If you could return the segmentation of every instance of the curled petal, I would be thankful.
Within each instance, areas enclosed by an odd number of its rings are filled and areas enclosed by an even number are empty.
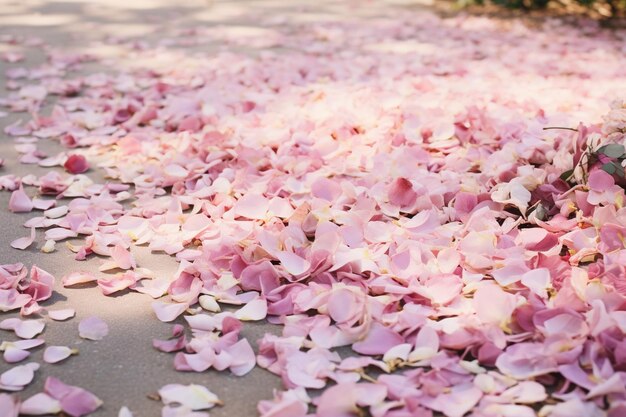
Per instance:
[[[234,375],[241,376],[245,375],[253,369],[256,363],[256,358],[254,352],[247,339],[240,339],[238,342],[227,348],[227,351],[233,358],[230,364],[229,369]]]
[[[84,156],[76,154],[71,154],[64,163],[64,167],[66,171],[72,174],[78,174],[86,172],[89,168],[89,164]]]
[[[186,303],[176,303],[157,300],[152,303],[152,307],[159,320],[165,322],[170,322],[174,320],[184,312],[190,306]]]
[[[79,271],[81,272],[74,272],[62,278],[62,282],[64,287],[96,281],[97,279],[95,275],[89,272]]]
[[[25,237],[19,238],[11,242],[11,247],[15,248],[16,249],[23,250],[27,248],[34,242],[36,234],[35,229],[33,226],[31,229],[30,235],[29,237]]]

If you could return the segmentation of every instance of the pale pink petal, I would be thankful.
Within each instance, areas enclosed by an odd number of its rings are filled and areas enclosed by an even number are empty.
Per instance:
[[[276,254],[276,256],[279,260],[287,272],[295,276],[301,275],[305,273],[309,270],[311,265],[310,262],[295,254],[291,252],[283,251]]]
[[[255,220],[265,219],[269,205],[269,200],[262,196],[263,195],[249,193],[244,195],[237,201],[233,207],[233,212],[236,217],[242,217]]]
[[[267,303],[266,299],[258,298],[249,302],[240,309],[235,312],[235,317],[240,320],[245,321],[255,321],[262,320],[266,317],[268,309]]]
[[[521,277],[522,284],[529,288],[533,292],[539,296],[543,298],[547,298],[547,291],[551,286],[551,280],[550,271],[546,268],[538,268],[527,272]]]
[[[404,339],[396,332],[378,323],[374,323],[366,337],[362,340],[354,343],[352,347],[355,352],[366,355],[383,355],[391,348],[404,342]]]
[[[531,404],[543,401],[547,398],[547,395],[545,387],[537,382],[533,381],[523,381],[518,384],[506,390],[500,394],[501,398],[511,402],[525,404]]]
[[[256,364],[256,357],[254,352],[246,338],[240,340],[226,349],[233,359],[232,360],[229,367],[230,371],[235,375],[242,376],[246,374],[252,370]]]
[[[15,288],[11,288],[9,289],[0,289],[0,311],[5,312],[20,308],[32,301],[32,297],[27,294],[23,294],[19,293]]]
[[[63,412],[73,417],[80,417],[89,414],[97,409],[102,405],[102,401],[90,392],[78,387],[65,384],[56,378],[52,377],[48,377],[45,382],[44,387],[44,392],[53,398],[59,400]]]
[[[437,332],[429,326],[424,326],[419,331],[416,338],[415,347],[409,356],[409,361],[418,361],[431,358],[436,355],[439,349],[440,342]]]
[[[137,278],[136,274],[132,271],[128,271],[122,274],[117,274],[114,276],[106,278],[108,279],[102,278],[97,280],[98,285],[104,295],[109,295],[116,292],[132,287],[136,284]]]
[[[21,361],[25,359],[30,356],[30,352],[26,350],[19,349],[14,347],[8,347],[4,349],[3,359],[8,363],[16,363]]]
[[[80,321],[78,328],[80,337],[86,339],[97,341],[97,340],[101,340],[108,334],[109,330],[108,325],[101,319],[95,316],[91,316]]]
[[[164,322],[171,322],[183,313],[185,312],[188,307],[189,307],[187,303],[179,303],[169,302],[159,300],[152,302],[152,307],[158,319]]]
[[[432,399],[426,398],[423,404],[426,406],[442,413],[448,417],[461,417],[473,408],[480,400],[483,394],[481,390],[476,387],[472,384],[464,384],[450,387],[449,392],[443,393]]]
[[[13,330],[18,337],[25,339],[31,339],[35,336],[39,334],[43,331],[45,327],[45,323],[41,320],[25,320],[23,321],[19,319],[6,319],[0,323],[0,329],[9,330]]]
[[[62,278],[62,282],[64,287],[96,281],[97,277],[93,274],[89,272],[82,271],[78,272],[74,272],[67,275]]]
[[[34,242],[36,234],[34,226],[33,228],[31,228],[30,236],[29,237],[25,237],[19,238],[11,242],[11,245],[13,248],[23,250],[27,248]]]
[[[50,346],[45,349],[43,357],[44,361],[51,364],[60,362],[72,355],[74,355],[78,353],[77,349],[73,349],[65,346]]]
[[[16,387],[19,391],[33,380],[35,371],[39,369],[40,365],[36,363],[32,362],[31,363],[16,366],[6,371],[0,375],[0,384],[5,387]]]
[[[45,393],[38,393],[29,398],[22,403],[20,407],[20,413],[27,415],[40,415],[57,414],[62,411],[60,402],[54,398]]]
[[[116,266],[121,269],[130,269],[136,267],[136,263],[134,258],[130,251],[120,244],[115,245],[111,251],[111,256]]]
[[[28,294],[36,301],[44,301],[51,297],[53,290],[55,279],[51,274],[33,265],[30,272],[31,281],[28,286],[24,291],[24,293]]]
[[[75,310],[71,308],[67,308],[69,309],[49,310],[48,311],[48,317],[49,317],[53,320],[58,321],[62,321],[66,320],[75,316]]]
[[[77,237],[78,233],[74,231],[65,228],[57,227],[58,228],[53,228],[46,231],[44,235],[45,240],[49,240],[58,241],[70,238]]]
[[[487,284],[480,287],[475,293],[473,299],[473,304],[479,319],[484,323],[496,324],[498,325],[505,324],[510,318],[516,306],[515,296],[502,290],[498,285]]]
[[[3,410],[4,413],[3,417],[18,417],[20,410],[20,401],[17,396],[1,393],[0,394],[0,410]]]
[[[28,212],[32,211],[33,207],[33,204],[31,200],[25,192],[21,185],[18,189],[12,192],[9,202],[9,210],[15,213]]]

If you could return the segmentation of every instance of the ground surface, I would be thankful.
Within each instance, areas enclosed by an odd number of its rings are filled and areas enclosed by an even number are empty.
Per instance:
[[[360,56],[371,57],[373,67],[383,63],[377,93],[389,86],[398,87],[392,74],[385,85],[385,75],[412,63],[405,55],[412,52],[420,57],[423,71],[430,76],[433,65],[438,68],[430,82],[444,92],[429,98],[452,102],[445,89],[460,95],[466,88],[470,93],[459,101],[481,96],[481,89],[498,89],[503,103],[511,96],[522,101],[536,99],[550,114],[565,113],[572,117],[566,121],[599,122],[620,87],[619,77],[624,77],[623,49],[619,50],[621,32],[606,35],[607,50],[597,49],[590,39],[577,51],[577,41],[585,37],[585,29],[556,28],[554,33],[537,34],[523,30],[513,20],[495,27],[479,19],[458,30],[436,31],[438,21],[419,4],[408,2],[319,1],[315,2],[257,1],[91,1],[0,1],[0,35],[36,36],[55,49],[97,55],[101,62],[83,64],[76,74],[87,74],[149,65],[129,53],[127,39],[135,38],[151,46],[191,28],[205,27],[204,42],[172,45],[171,61],[185,55],[191,64],[193,55],[207,56],[225,49],[224,39],[231,51],[254,56],[270,49],[279,53],[302,45],[302,41],[289,44],[290,33],[304,39],[299,27],[321,21],[331,28],[317,39],[327,37],[340,52],[343,42],[332,37],[348,33],[333,31],[332,22],[350,21],[359,36]],[[47,344],[77,347],[81,354],[59,365],[43,365],[34,382],[20,394],[25,397],[40,391],[46,376],[56,376],[68,384],[77,385],[94,392],[105,404],[93,416],[115,416],[121,406],[128,406],[138,417],[159,415],[162,404],[146,397],[167,383],[196,383],[207,385],[226,404],[210,411],[212,416],[253,416],[259,400],[271,398],[273,390],[281,387],[279,378],[258,367],[242,378],[218,372],[182,373],[174,371],[171,356],[152,349],[152,339],[168,337],[171,326],[157,320],[150,305],[153,299],[141,294],[125,291],[116,296],[106,297],[93,285],[67,290],[57,282],[57,293],[42,305],[76,308],[77,317],[67,322],[49,324],[44,334]],[[35,264],[58,278],[77,269],[73,254],[60,243],[53,254],[40,254],[42,241],[24,251],[13,250],[8,243],[28,233],[21,223],[35,214],[13,214],[6,210],[11,193],[3,192],[0,196],[0,250],[2,263],[21,262],[28,266]],[[398,16],[408,21],[422,19],[434,35],[423,34],[421,42],[412,42],[411,34],[393,42],[374,36],[368,45],[367,25],[385,28]],[[1,137],[0,156],[5,160],[2,173],[43,175],[49,168],[20,164],[11,137]],[[80,319],[96,314],[110,324],[110,335],[97,343],[78,338],[77,324]],[[173,259],[163,254],[150,254],[146,248],[133,248],[139,264],[163,275],[173,275],[177,266]],[[16,65],[33,66],[44,61],[42,50],[25,47],[26,61],[19,64],[0,63],[0,85],[4,86],[4,70]],[[281,329],[270,324],[246,323],[243,333],[252,343],[268,332],[279,334]],[[464,37],[478,41],[487,31],[485,55],[466,49]],[[513,43],[522,38],[524,42],[541,49],[541,53],[527,55]],[[52,155],[62,149],[56,142],[43,140],[38,148]],[[439,81],[448,74],[471,73],[471,79],[454,79],[449,85]],[[96,257],[80,264],[80,269],[96,271],[102,260]],[[0,119],[1,128],[27,115],[12,113]],[[96,181],[105,181],[102,171],[93,169],[89,174]],[[122,38],[121,46],[101,39]],[[499,73],[490,63],[502,66],[501,79],[494,76]],[[557,34],[560,49],[549,45]],[[211,38],[211,27],[220,27],[219,34]],[[37,362],[43,353],[39,349],[32,356]],[[4,50],[16,50],[12,45],[0,45]],[[13,336],[3,332],[2,339],[13,340]],[[348,69],[349,56],[340,64]],[[0,86],[0,96],[9,93]],[[431,36],[442,36],[440,44]],[[9,367],[2,362],[0,373]],[[589,69],[597,62],[601,69]],[[396,56],[405,56],[395,65]],[[575,98],[580,92],[586,100]]]

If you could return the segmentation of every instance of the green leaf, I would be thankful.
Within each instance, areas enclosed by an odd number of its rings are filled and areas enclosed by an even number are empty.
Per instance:
[[[598,149],[598,153],[602,153],[608,157],[613,158],[618,158],[624,155],[625,151],[625,149],[623,145],[619,144],[608,144]]]
[[[616,172],[616,168],[614,164],[612,163],[607,163],[602,165],[601,169],[608,173],[612,175],[613,174]]]
[[[568,181],[568,180],[572,175],[574,171],[575,170],[571,169],[564,172],[560,175],[560,179],[565,180],[563,181]]]

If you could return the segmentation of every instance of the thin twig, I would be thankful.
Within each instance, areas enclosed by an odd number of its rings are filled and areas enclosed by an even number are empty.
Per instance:
[[[543,127],[543,130],[568,130],[578,132],[578,129],[574,128],[566,127]]]

